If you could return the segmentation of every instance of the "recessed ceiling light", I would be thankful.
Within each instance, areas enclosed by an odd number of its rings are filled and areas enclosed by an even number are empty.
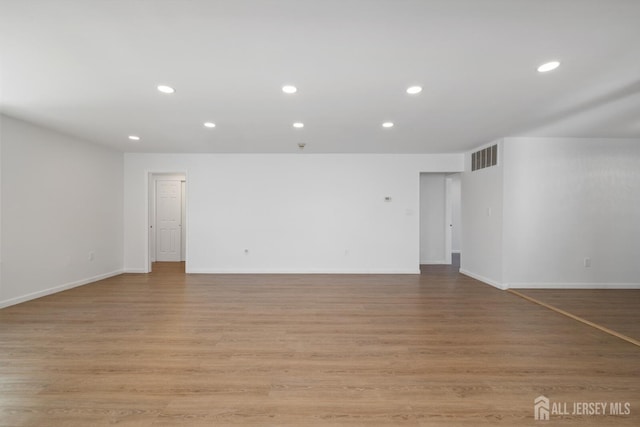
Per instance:
[[[139,141],[141,138],[139,136],[133,135],[128,136],[129,139],[135,141]]]
[[[394,126],[394,123],[392,122],[385,122],[381,125],[385,128],[390,128]]]
[[[287,94],[293,94],[297,92],[297,88],[294,86],[290,85],[286,85],[282,87],[282,91]]]
[[[174,93],[175,91],[175,89],[169,86],[165,85],[158,85],[157,88],[157,90],[163,93],[170,94]]]
[[[214,128],[216,127],[215,123],[211,122],[205,122],[204,125],[205,127],[210,128]]]
[[[560,63],[561,62],[556,61],[552,61],[541,65],[537,68],[537,71],[542,73],[547,72],[554,70],[559,67]]]
[[[422,91],[422,87],[420,86],[412,86],[408,88],[407,88],[406,92],[409,94],[417,94],[421,92]]]
[[[297,123],[293,123],[293,127],[296,128],[303,128],[304,126],[304,124],[300,122],[295,122]]]

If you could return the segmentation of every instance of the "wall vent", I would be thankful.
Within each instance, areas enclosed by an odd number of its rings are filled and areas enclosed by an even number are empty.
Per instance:
[[[471,167],[472,171],[474,171],[488,167],[497,165],[498,149],[497,145],[492,145],[476,152],[472,153],[471,160]]]

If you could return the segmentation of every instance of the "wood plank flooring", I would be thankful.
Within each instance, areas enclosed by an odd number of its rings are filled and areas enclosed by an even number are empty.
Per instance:
[[[640,348],[510,294],[458,274],[448,267],[429,267],[420,275],[184,275],[179,264],[162,264],[149,275],[127,274],[0,310],[0,426],[238,426],[536,426],[640,426]],[[631,414],[621,416],[552,415],[547,423],[533,419],[533,400],[543,394],[555,402],[631,402]]]
[[[640,341],[640,290],[622,289],[520,289],[519,292],[560,309],[568,312]]]

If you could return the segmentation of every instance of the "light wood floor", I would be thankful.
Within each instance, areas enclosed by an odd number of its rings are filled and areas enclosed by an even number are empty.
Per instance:
[[[596,290],[584,289],[521,289],[519,292],[563,310],[640,341],[640,290],[600,289]]]
[[[445,267],[430,267],[420,275],[183,275],[178,264],[167,264],[148,275],[124,275],[0,310],[0,426],[216,426],[237,425],[260,426],[557,426],[640,426],[640,348],[518,297],[460,275]],[[547,423],[533,420],[533,400],[540,395],[562,402],[631,402],[632,413],[627,416],[557,416]]]

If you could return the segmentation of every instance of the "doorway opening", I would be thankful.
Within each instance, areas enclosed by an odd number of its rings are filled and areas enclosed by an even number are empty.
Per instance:
[[[185,272],[186,253],[186,175],[182,173],[149,173],[149,187],[148,191],[149,199],[149,223],[148,232],[149,250],[148,257],[149,263],[148,272],[177,271]]]
[[[461,184],[460,173],[420,173],[420,265],[450,265],[459,269],[461,252],[461,236],[460,229],[461,217],[460,213],[461,205]]]

